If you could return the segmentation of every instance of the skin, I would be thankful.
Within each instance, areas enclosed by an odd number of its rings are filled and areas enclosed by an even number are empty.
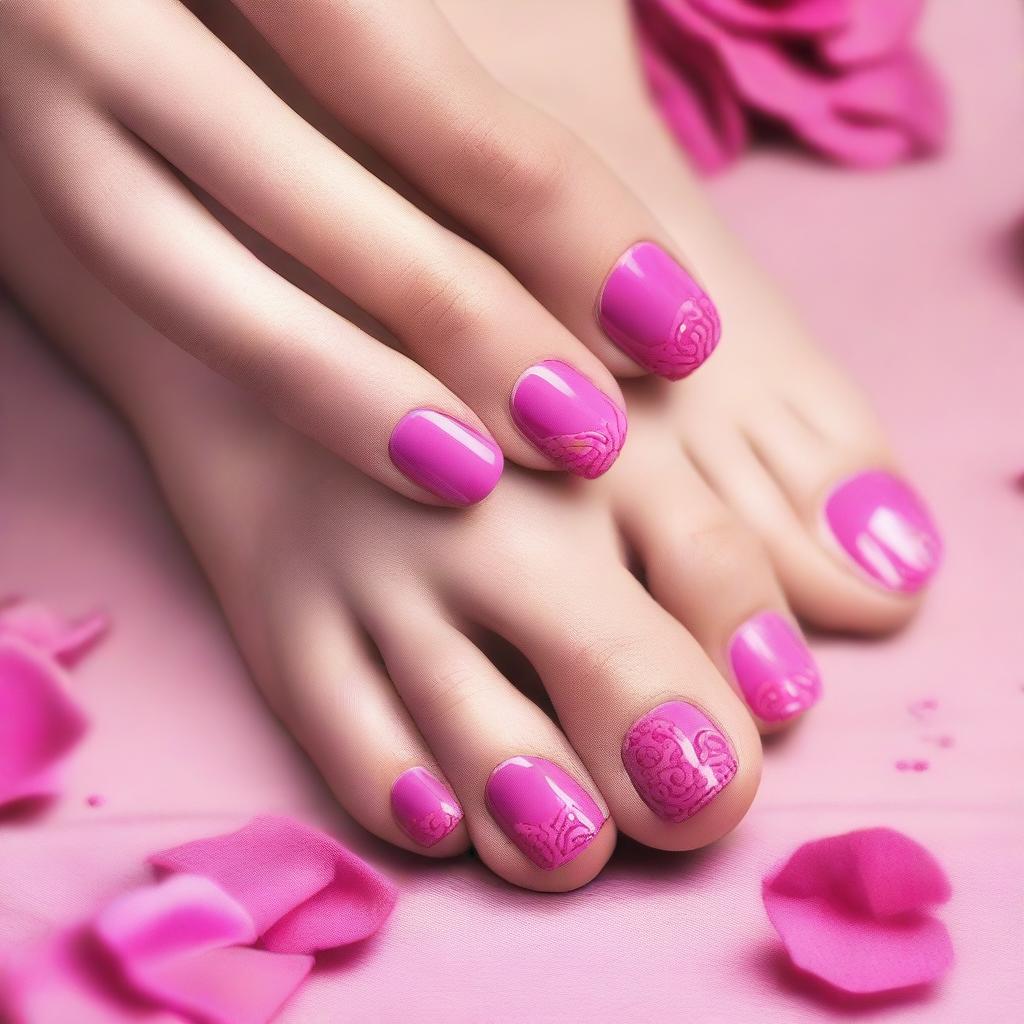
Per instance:
[[[639,239],[675,244],[649,211],[578,137],[498,83],[463,45],[442,13],[425,0],[305,0],[192,3],[205,25],[179,0],[45,0],[0,5],[0,55],[4,63],[0,124],[8,152],[59,235],[96,276],[166,337],[258,396],[274,413],[381,482],[418,501],[439,502],[403,476],[387,457],[388,439],[401,416],[417,406],[443,411],[495,437],[507,457],[534,470],[554,468],[519,432],[510,415],[509,396],[523,371],[546,358],[568,362],[621,405],[616,378],[645,372],[603,334],[593,313],[600,287],[619,256]],[[346,297],[364,314],[344,312],[295,285],[243,245],[201,204],[182,178]],[[258,56],[266,81],[216,36],[225,34],[244,57]],[[356,158],[370,149],[377,155],[372,173]],[[293,109],[274,89],[289,97],[305,93]],[[401,352],[381,342],[382,331],[401,346]]]
[[[594,483],[510,469],[491,499],[464,513],[411,504],[266,413],[246,390],[208,371],[102,286],[64,244],[9,159],[0,160],[0,219],[14,227],[0,240],[0,272],[20,301],[119,408],[143,444],[169,502],[215,588],[241,649],[269,703],[310,754],[349,813],[371,831],[394,844],[437,858],[462,853],[471,842],[485,865],[514,884],[542,890],[571,890],[595,877],[611,853],[617,829],[658,849],[684,850],[714,841],[739,823],[756,791],[760,768],[758,727],[735,692],[726,661],[727,638],[752,614],[770,608],[825,628],[874,633],[896,628],[912,616],[918,599],[875,588],[824,540],[818,526],[822,499],[838,481],[863,468],[894,466],[881,431],[860,394],[815,348],[783,302],[716,221],[649,107],[635,69],[622,10],[608,4],[585,19],[571,4],[494,6],[485,17],[470,2],[446,7],[464,39],[496,74],[581,134],[686,244],[715,292],[730,334],[708,366],[679,386],[643,379],[626,385],[632,440],[613,470]],[[739,756],[739,775],[710,805],[685,823],[669,825],[651,813],[633,790],[618,754],[623,735],[637,716],[673,696],[696,701],[727,731]],[[612,816],[582,855],[552,873],[535,868],[500,831],[482,804],[485,780],[496,763],[525,752],[559,762]],[[413,845],[390,816],[388,794],[398,773],[423,764],[451,786],[466,810],[463,824],[428,852]],[[265,243],[258,258],[343,310],[345,302]],[[545,70],[572,69],[574,88]]]

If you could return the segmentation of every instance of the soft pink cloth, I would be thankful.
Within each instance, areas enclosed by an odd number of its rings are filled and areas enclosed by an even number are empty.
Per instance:
[[[398,895],[392,883],[329,836],[286,818],[258,817],[236,833],[198,840],[152,856],[151,863],[165,871],[201,874],[215,881],[247,910],[266,949],[284,953],[312,953],[357,942],[378,931],[393,909]]]
[[[948,901],[951,886],[940,866],[926,849],[898,831],[876,827],[804,843],[783,865],[763,878],[762,893],[767,913],[795,966],[848,993],[876,993],[933,982],[946,973],[953,961],[953,948],[945,926],[926,912],[934,905]]]
[[[1016,951],[1024,947],[1019,895],[1024,850],[1023,721],[1024,496],[1009,482],[1024,462],[1020,319],[1024,277],[1011,230],[1021,219],[1020,152],[1024,151],[1024,7],[1016,0],[936,0],[925,12],[924,43],[941,60],[957,103],[959,129],[942,158],[883,175],[850,175],[788,153],[764,152],[711,183],[715,205],[793,296],[831,354],[866,388],[900,455],[943,524],[949,559],[911,629],[884,639],[812,638],[825,683],[825,697],[802,726],[766,744],[763,779],[751,812],[731,836],[695,855],[650,851],[624,839],[596,882],[570,894],[532,894],[500,883],[474,856],[439,862],[389,847],[349,820],[253,687],[203,577],[167,515],[144,461],[116,418],[0,302],[0,437],[6,438],[0,475],[0,570],[4,586],[73,610],[101,597],[116,617],[116,634],[77,669],[74,686],[94,725],[76,751],[64,798],[30,826],[0,825],[0,959],[68,921],[90,918],[119,893],[147,882],[146,856],[201,836],[236,830],[255,814],[288,813],[329,832],[396,881],[402,898],[388,926],[369,941],[326,955],[278,1015],[280,1024],[362,1023],[415,1024],[608,1024],[669,1018],[729,1024],[1002,1024],[1020,1019],[1024,981]],[[879,824],[901,829],[937,852],[957,894],[941,912],[956,945],[957,967],[920,998],[834,1012],[796,983],[760,900],[762,874],[808,838]],[[899,758],[929,760],[926,771],[898,772]],[[907,708],[925,698],[937,701],[923,721]],[[107,797],[101,808],[85,806],[93,792]],[[87,1023],[70,1012],[49,1021]]]
[[[926,62],[912,49],[910,36],[920,14],[923,0],[634,0],[642,58],[655,99],[678,139],[700,169],[710,172],[728,164],[746,147],[752,128],[761,122],[785,129],[795,138],[827,157],[858,167],[877,167],[936,151],[945,137],[946,119],[942,89]]]

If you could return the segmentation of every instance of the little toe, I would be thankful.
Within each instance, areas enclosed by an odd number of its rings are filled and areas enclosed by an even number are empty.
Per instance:
[[[470,844],[461,807],[445,775],[366,642],[341,609],[328,605],[318,611],[305,601],[293,616],[282,616],[270,634],[280,640],[282,646],[269,655],[273,671],[257,673],[268,702],[310,756],[345,810],[369,831],[398,846],[429,857],[446,857],[464,853]]]
[[[567,891],[586,884],[600,872],[615,846],[616,830],[597,786],[555,723],[501,674],[484,654],[434,607],[404,602],[401,619],[382,613],[370,626],[395,685],[458,795],[474,847],[483,862],[501,877],[521,887],[544,891]]]

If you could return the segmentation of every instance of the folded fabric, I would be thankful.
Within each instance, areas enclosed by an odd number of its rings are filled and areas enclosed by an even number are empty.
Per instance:
[[[935,981],[948,971],[953,961],[952,943],[944,925],[928,913],[929,908],[950,899],[950,885],[941,867],[926,849],[902,833],[886,828],[874,828],[816,840],[802,845],[786,862],[763,879],[762,892],[766,912],[795,966],[846,993],[876,993],[912,987]]]
[[[699,169],[710,173],[732,162],[747,145],[753,128],[766,123],[831,159],[859,167],[878,167],[938,151],[946,135],[947,121],[943,91],[930,66],[913,50],[911,36],[924,4],[918,0],[633,0],[642,60],[654,98],[675,135]]]

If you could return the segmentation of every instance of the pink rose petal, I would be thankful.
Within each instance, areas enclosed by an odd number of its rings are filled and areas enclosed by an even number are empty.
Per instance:
[[[101,613],[94,613],[77,620],[67,620],[57,615],[40,602],[29,600],[19,600],[0,608],[0,639],[9,636],[18,637],[45,653],[50,654],[64,666],[70,667],[92,648],[109,630],[109,618]]]
[[[204,875],[212,880],[242,906],[251,917],[265,949],[281,953],[311,953],[359,941],[376,932],[391,913],[397,896],[392,883],[332,838],[286,817],[258,817],[235,833],[196,841],[152,856],[149,861],[164,871]]]
[[[22,640],[9,636],[0,640],[0,806],[24,799],[51,795],[58,787],[57,768],[86,731],[88,721],[66,694],[66,676],[53,659],[37,651]]]
[[[827,61],[835,65],[847,65],[875,61],[903,49],[920,17],[924,0],[858,0],[842,31],[826,35],[822,38],[822,52]]]
[[[263,1024],[270,1021],[312,968],[312,956],[278,954],[244,947],[256,939],[255,925],[243,907],[207,878],[182,874],[120,896],[96,917],[93,931],[119,964],[122,974],[134,990],[157,1004],[211,1024]]]
[[[947,132],[946,106],[938,80],[924,60],[911,50],[910,35],[920,15],[921,0],[779,0],[770,4],[739,0],[634,0],[644,65],[653,94],[673,132],[702,169],[715,169],[732,159],[746,143],[747,125],[763,120],[788,129],[792,136],[835,160],[863,167],[878,167],[937,151]]]
[[[925,911],[933,905],[946,902],[950,895],[949,883],[940,866],[926,849],[901,833],[885,828],[873,828],[805,843],[780,868],[763,878],[762,895],[768,915],[795,966],[843,991],[860,994],[890,991],[935,981],[947,972],[954,960],[951,942],[945,926]]]

